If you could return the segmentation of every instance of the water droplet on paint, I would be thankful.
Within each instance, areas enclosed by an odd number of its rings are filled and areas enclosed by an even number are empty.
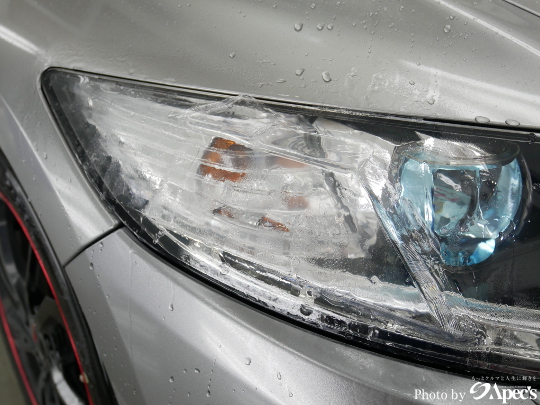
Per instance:
[[[490,119],[486,117],[482,116],[476,116],[475,119],[476,122],[481,123],[489,123],[490,121]]]
[[[507,119],[505,122],[507,125],[512,126],[519,126],[520,124],[520,122],[516,120],[511,119]]]

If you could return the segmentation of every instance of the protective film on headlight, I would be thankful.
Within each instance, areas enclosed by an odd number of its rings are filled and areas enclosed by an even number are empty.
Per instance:
[[[322,110],[263,103],[247,96],[221,97],[50,69],[44,76],[44,90],[60,126],[97,191],[132,231],[152,248],[210,280],[250,300],[301,322],[356,340],[454,363],[526,375],[540,373],[539,260],[538,194],[533,186],[540,179],[532,163],[539,149],[528,134],[484,129],[446,130],[419,121],[376,118],[357,114],[329,113]]]

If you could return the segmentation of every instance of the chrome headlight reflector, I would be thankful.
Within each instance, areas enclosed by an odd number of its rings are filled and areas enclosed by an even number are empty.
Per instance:
[[[184,91],[51,68],[43,76],[43,89],[58,122],[86,173],[102,197],[137,236],[165,256],[241,296],[295,320],[362,342],[438,362],[526,375],[540,375],[540,330],[539,303],[540,278],[534,264],[540,239],[538,216],[540,201],[532,186],[539,176],[529,167],[539,149],[526,133],[428,123],[259,101],[247,96],[225,97],[204,92]]]

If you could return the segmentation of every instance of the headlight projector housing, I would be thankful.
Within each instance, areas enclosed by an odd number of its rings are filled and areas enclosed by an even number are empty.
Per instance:
[[[259,101],[248,96],[225,97],[216,94],[175,89],[51,68],[43,75],[43,89],[60,127],[88,177],[104,200],[139,238],[173,262],[238,295],[289,318],[355,341],[436,363],[522,376],[540,376],[540,273],[536,263],[540,263],[540,200],[536,186],[540,182],[539,173],[533,164],[540,151],[533,134],[521,131],[474,127],[340,111],[336,109]]]

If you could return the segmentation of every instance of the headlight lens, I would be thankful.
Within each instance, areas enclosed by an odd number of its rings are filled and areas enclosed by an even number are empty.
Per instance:
[[[518,212],[522,201],[523,188],[518,145],[508,143],[482,146],[437,140],[432,138],[422,142],[406,146],[404,151],[397,157],[403,159],[400,166],[401,200],[412,202],[423,219],[423,223],[431,227],[436,238],[440,243],[440,254],[442,263],[458,267],[476,264],[488,259],[494,253],[497,242],[507,233],[515,229]],[[485,146],[494,147],[493,150],[486,150]]]
[[[172,260],[250,300],[307,324],[363,342],[435,361],[527,375],[540,375],[539,273],[535,258],[539,255],[538,198],[531,185],[539,179],[530,165],[539,149],[524,133],[453,127],[450,131],[420,122],[366,116],[273,104],[273,108],[247,96],[225,98],[205,93],[186,92],[59,70],[49,70],[43,77],[44,90],[61,127],[94,186],[136,235]]]

